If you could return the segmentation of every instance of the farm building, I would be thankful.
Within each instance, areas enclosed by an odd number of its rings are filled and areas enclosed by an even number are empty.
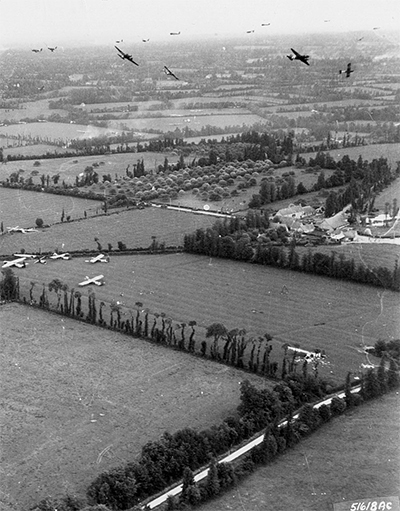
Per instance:
[[[314,208],[310,206],[303,206],[291,204],[290,203],[289,207],[279,210],[276,214],[276,216],[286,218],[284,217],[289,217],[295,219],[299,219],[309,217],[311,217],[315,212]]]

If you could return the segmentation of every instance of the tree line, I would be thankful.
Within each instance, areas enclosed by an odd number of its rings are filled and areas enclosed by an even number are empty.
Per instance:
[[[380,266],[371,268],[366,266],[361,262],[357,264],[354,258],[346,259],[344,254],[338,254],[334,251],[330,254],[310,250],[301,257],[296,249],[296,240],[288,242],[285,229],[267,229],[268,223],[265,213],[249,211],[245,219],[234,218],[219,220],[211,227],[198,229],[193,233],[184,235],[184,250],[189,253],[203,254],[209,257],[217,257],[238,260],[301,272],[314,274],[376,286],[396,291],[400,291],[400,270],[396,259],[393,270]]]
[[[321,392],[312,391],[300,400],[292,393],[295,388],[299,396],[308,384],[307,379],[286,380],[269,389],[260,389],[246,380],[241,383],[241,400],[236,416],[227,417],[220,425],[198,432],[190,428],[185,428],[172,434],[165,432],[159,440],[149,442],[143,447],[138,460],[102,473],[87,487],[86,500],[67,495],[58,499],[45,499],[32,507],[29,511],[77,511],[81,509],[94,511],[147,509],[146,503],[151,495],[164,490],[170,485],[182,481],[182,490],[179,496],[168,498],[163,509],[167,511],[188,509],[214,498],[236,485],[260,466],[268,464],[333,418],[400,387],[398,367],[393,359],[383,358],[377,369],[370,369],[361,376],[359,392],[353,391],[352,373],[348,373],[344,386],[344,397],[334,396],[328,403],[313,407],[312,403],[321,398]],[[234,463],[218,463],[217,459],[242,442],[259,432],[263,432],[262,442]],[[195,471],[208,466],[207,476],[196,484],[194,477]]]

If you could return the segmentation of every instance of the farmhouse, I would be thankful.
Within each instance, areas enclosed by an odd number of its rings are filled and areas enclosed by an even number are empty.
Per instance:
[[[314,208],[310,206],[303,206],[291,204],[290,203],[289,207],[281,209],[276,213],[276,216],[285,218],[288,217],[296,219],[311,217],[315,212]]]

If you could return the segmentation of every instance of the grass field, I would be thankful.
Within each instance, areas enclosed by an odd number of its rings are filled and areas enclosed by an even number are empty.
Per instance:
[[[65,142],[75,139],[79,139],[90,138],[110,134],[119,130],[115,128],[111,129],[76,124],[48,122],[44,123],[34,122],[35,123],[17,124],[0,127],[0,134],[7,136],[38,137],[54,141],[61,140]]]
[[[78,198],[70,196],[55,195],[30,191],[0,187],[0,222],[3,222],[4,230],[9,226],[34,227],[36,218],[42,218],[45,224],[49,224],[60,221],[60,220],[64,208],[65,216],[71,216],[71,219],[83,218],[85,210],[89,216],[95,213],[101,206],[101,202],[97,201]],[[0,254],[3,240],[0,237]],[[27,236],[34,236],[38,233],[33,233]]]
[[[234,126],[243,126],[241,124],[252,125],[258,122],[263,122],[262,118],[253,114],[241,114],[227,115],[223,113],[219,114],[201,116],[196,116],[188,111],[184,117],[165,117],[142,119],[131,119],[113,120],[108,123],[110,129],[123,129],[122,124],[130,128],[128,129],[140,130],[153,129],[161,133],[169,131],[173,131],[177,128],[183,128],[187,126],[193,129],[200,129],[207,125],[219,127]],[[190,118],[190,122],[186,121]]]
[[[76,154],[74,150],[70,149],[61,148],[57,146],[44,144],[37,144],[33,145],[20,146],[16,145],[12,147],[7,147],[2,151],[5,157],[9,155],[38,156],[49,153],[54,154],[58,154],[67,152],[72,154]],[[17,144],[17,141],[9,138],[8,142]],[[19,161],[20,166],[26,163]],[[5,139],[0,139],[0,141],[3,140]]]
[[[337,149],[329,151],[330,155],[336,160],[341,159],[344,155],[348,155],[352,159],[356,161],[361,154],[363,160],[367,159],[370,163],[373,159],[382,157],[386,158],[394,170],[398,161],[400,161],[400,143],[396,143],[394,144],[375,144],[364,146]],[[302,156],[306,158],[307,162],[311,158],[315,158],[316,153],[303,153]]]
[[[258,468],[253,474],[244,480],[233,490],[199,508],[200,511],[327,511],[332,511],[334,503],[366,498],[373,498],[399,495],[400,454],[399,440],[400,428],[400,400],[397,392],[362,406],[341,417],[334,420],[288,451],[275,462],[267,466]]]
[[[208,227],[214,223],[215,217],[155,208],[146,208],[142,210],[124,210],[119,213],[88,218],[79,222],[61,223],[36,232],[25,234],[20,233],[6,234],[0,237],[0,254],[11,254],[24,248],[26,252],[53,251],[57,248],[66,251],[89,249],[96,250],[98,244],[93,240],[96,236],[105,251],[108,247],[108,243],[112,244],[113,248],[117,249],[118,241],[122,241],[129,248],[149,247],[152,243],[152,236],[156,236],[158,243],[165,242],[167,246],[183,246],[183,234],[194,232],[197,228]],[[71,216],[74,217],[75,211],[82,216],[84,210],[77,210],[76,202]]]
[[[172,432],[185,427],[204,429],[235,413],[239,400],[240,381],[249,377],[253,383],[259,382],[258,378],[239,371],[151,344],[45,312],[14,304],[0,306],[1,384],[2,394],[1,477],[0,510],[5,511],[28,509],[41,499],[67,493],[84,496],[87,485],[101,472],[135,459],[144,443],[158,439],[164,431]]]
[[[331,365],[322,369],[323,373],[337,383],[343,382],[348,371],[357,372],[367,357],[356,350],[364,344],[371,345],[379,338],[390,339],[400,337],[400,324],[395,312],[399,304],[398,294],[371,287],[283,270],[231,261],[184,254],[169,255],[137,256],[113,256],[109,264],[88,265],[82,257],[67,261],[49,261],[47,265],[31,264],[25,269],[17,270],[21,285],[27,289],[31,281],[37,282],[36,292],[40,294],[42,282],[48,283],[56,277],[73,289],[86,276],[104,275],[106,285],[95,289],[97,299],[107,302],[120,300],[126,308],[135,309],[135,303],[139,301],[152,312],[163,312],[177,323],[196,321],[199,329],[196,337],[199,343],[206,327],[215,322],[223,323],[228,329],[245,328],[250,335],[263,335],[267,332],[273,336],[276,342],[271,356],[280,363],[283,352],[280,347],[286,342],[311,350],[317,348],[326,350]],[[284,285],[289,289],[288,295],[280,293]]]

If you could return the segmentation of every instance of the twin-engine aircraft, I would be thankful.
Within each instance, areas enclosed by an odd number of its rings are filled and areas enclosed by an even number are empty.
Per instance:
[[[179,80],[179,78],[166,66],[164,66],[164,70],[165,74],[169,75],[167,76],[171,76],[173,77],[177,80]]]
[[[132,55],[129,54],[124,52],[119,48],[116,45],[115,47],[118,51],[119,52],[118,56],[122,59],[124,60],[125,59],[129,61],[137,66],[139,66],[133,59]]]
[[[291,51],[294,53],[286,56],[292,61],[295,60],[299,60],[305,64],[309,66],[310,65],[308,61],[310,57],[307,55],[302,55],[292,48],[291,47]]]
[[[109,256],[105,256],[104,254],[100,254],[96,256],[89,259],[90,260],[85,260],[85,262],[94,264],[95,263],[99,262],[104,263],[108,263],[110,260]]]
[[[105,284],[106,283],[102,280],[104,277],[104,275],[99,275],[92,278],[89,278],[87,275],[84,280],[78,284],[78,285],[82,287],[87,285],[94,284],[98,286],[101,286]]]
[[[44,48],[39,48],[41,49],[32,49],[32,52],[37,53],[42,52],[42,49]]]
[[[345,74],[347,79],[348,78],[349,78],[352,72],[353,74],[354,70],[354,69],[351,68],[351,63],[348,63],[346,70],[339,70],[339,74]]]

